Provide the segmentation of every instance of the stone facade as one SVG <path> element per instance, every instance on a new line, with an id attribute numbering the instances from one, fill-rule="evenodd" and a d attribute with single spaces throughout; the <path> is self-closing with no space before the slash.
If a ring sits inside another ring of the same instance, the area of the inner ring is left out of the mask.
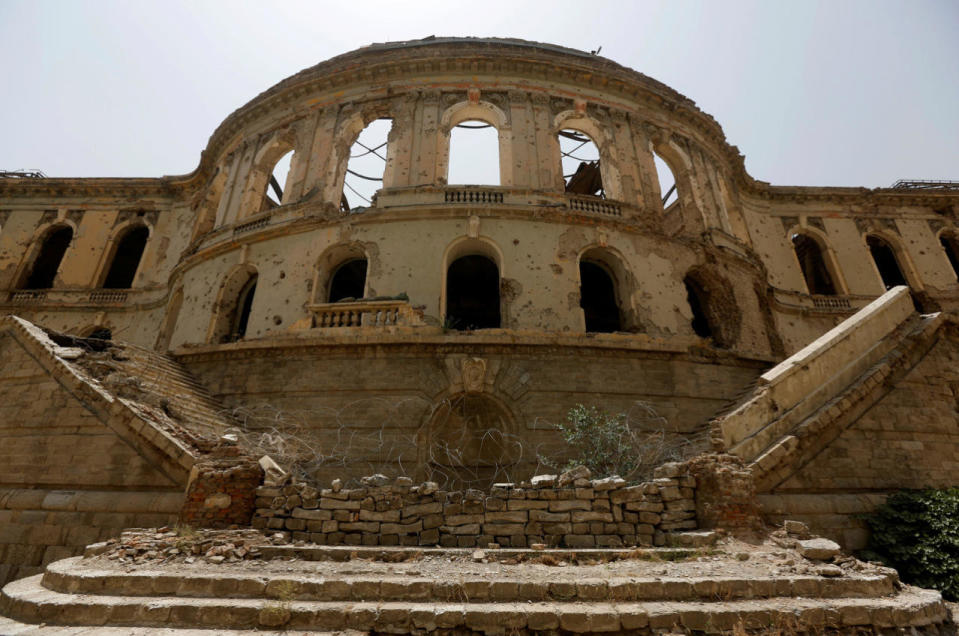
<path id="1" fill-rule="evenodd" d="M 246 516 L 218 506 L 233 480 L 190 481 L 190 472 L 212 447 L 205 443 L 232 428 L 255 446 L 277 438 L 316 480 L 353 479 L 392 467 L 417 481 L 444 478 L 452 489 L 530 478 L 542 455 L 562 464 L 565 452 L 554 426 L 578 402 L 629 413 L 640 401 L 656 413 L 633 424 L 689 453 L 713 447 L 737 455 L 754 474 L 759 496 L 775 519 L 799 510 L 807 497 L 830 491 L 821 501 L 871 501 L 892 487 L 955 484 L 951 314 L 959 300 L 959 191 L 953 182 L 913 184 L 877 189 L 774 186 L 754 179 L 716 121 L 685 97 L 656 81 L 596 55 L 518 40 L 436 38 L 366 47 L 313 66 L 277 84 L 231 114 L 213 133 L 196 170 L 188 175 L 138 179 L 0 179 L 0 311 L 75 336 L 109 337 L 154 355 L 112 377 L 91 375 L 45 345 L 29 345 L 41 368 L 16 348 L 26 340 L 2 336 L 2 445 L 8 457 L 0 488 L 118 490 L 189 497 L 189 518 L 224 524 Z M 467 121 L 492 126 L 497 135 L 498 184 L 448 184 L 452 131 Z M 393 121 L 383 153 L 382 185 L 367 207 L 342 205 L 351 150 L 361 131 L 380 117 Z M 562 134 L 592 142 L 601 160 L 589 170 L 602 189 L 579 191 L 563 177 Z M 658 157 L 676 182 L 675 201 L 659 187 Z M 285 183 L 269 184 L 276 163 L 293 152 Z M 838 503 L 813 528 L 840 528 Z M 146 403 L 126 394 L 132 385 L 158 388 Z M 237 479 L 248 487 L 255 470 L 250 462 Z M 882 296 L 901 283 L 912 292 Z"/>

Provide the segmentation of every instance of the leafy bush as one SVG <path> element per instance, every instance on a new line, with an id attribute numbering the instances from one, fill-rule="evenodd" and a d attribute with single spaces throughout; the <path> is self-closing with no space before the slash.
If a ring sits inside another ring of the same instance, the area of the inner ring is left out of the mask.
<path id="1" fill-rule="evenodd" d="M 876 558 L 898 570 L 903 581 L 915 585 L 939 590 L 947 600 L 959 601 L 959 487 L 942 490 L 902 491 L 892 495 L 872 514 L 864 517 L 872 533 L 869 546 L 862 555 L 867 558 Z"/>
<path id="2" fill-rule="evenodd" d="M 685 441 L 678 439 L 672 443 L 668 442 L 664 430 L 665 420 L 657 415 L 649 405 L 637 403 L 629 416 L 625 413 L 611 414 L 594 406 L 589 407 L 579 404 L 568 410 L 566 421 L 557 425 L 573 456 L 565 465 L 559 466 L 540 455 L 540 461 L 553 469 L 566 470 L 583 464 L 590 470 L 593 478 L 602 478 L 617 475 L 629 481 L 636 481 L 649 477 L 653 468 L 665 462 L 680 459 Z"/>

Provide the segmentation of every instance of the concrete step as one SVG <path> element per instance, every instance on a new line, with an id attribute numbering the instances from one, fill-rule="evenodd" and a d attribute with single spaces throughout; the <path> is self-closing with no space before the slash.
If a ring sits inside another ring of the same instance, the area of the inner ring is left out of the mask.
<path id="1" fill-rule="evenodd" d="M 892 576 L 877 575 L 851 578 L 826 578 L 814 576 L 720 578 L 712 577 L 684 578 L 651 578 L 621 577 L 585 579 L 572 578 L 559 572 L 548 580 L 532 581 L 520 576 L 491 579 L 474 576 L 459 577 L 454 581 L 439 581 L 423 577 L 399 576 L 364 576 L 278 575 L 224 571 L 206 575 L 145 568 L 130 572 L 107 569 L 76 568 L 83 558 L 77 557 L 50 564 L 42 577 L 42 584 L 46 589 L 65 594 L 194 598 L 215 597 L 271 600 L 287 594 L 291 600 L 323 602 L 347 601 L 416 602 L 563 602 L 684 601 L 747 600 L 780 597 L 829 598 L 866 598 L 893 595 L 895 591 Z"/>
<path id="2" fill-rule="evenodd" d="M 748 629 L 772 625 L 800 625 L 805 629 L 850 629 L 856 626 L 899 628 L 934 626 L 946 619 L 947 613 L 938 593 L 913 588 L 892 597 L 835 599 L 775 598 L 754 600 L 699 602 L 662 601 L 637 603 L 499 602 L 346 602 L 288 601 L 242 598 L 185 598 L 162 596 L 110 596 L 65 594 L 44 588 L 39 575 L 8 584 L 4 589 L 0 603 L 3 614 L 20 622 L 80 626 L 150 627 L 159 626 L 181 629 L 254 629 L 258 627 L 333 631 L 346 629 L 406 634 L 441 629 L 461 629 L 493 634 L 560 629 L 580 633 L 596 633 L 628 630 L 635 634 L 677 627 L 709 634 L 722 633 L 741 625 Z"/>

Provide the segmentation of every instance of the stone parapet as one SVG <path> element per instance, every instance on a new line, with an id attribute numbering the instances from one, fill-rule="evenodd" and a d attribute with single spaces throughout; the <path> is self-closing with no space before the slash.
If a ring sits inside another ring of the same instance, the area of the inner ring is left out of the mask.
<path id="1" fill-rule="evenodd" d="M 361 488 L 319 490 L 303 483 L 258 488 L 253 526 L 260 529 L 292 532 L 292 539 L 327 545 L 440 545 L 446 547 L 487 547 L 490 543 L 505 547 L 530 547 L 539 544 L 551 547 L 581 548 L 664 545 L 669 531 L 696 529 L 696 479 L 684 471 L 675 470 L 672 475 L 633 485 L 618 478 L 597 479 L 579 478 L 568 482 L 554 476 L 536 476 L 530 482 L 494 484 L 489 493 L 477 490 L 442 491 L 432 481 L 416 486 L 403 476 L 391 483 L 383 476 L 368 477 Z"/>

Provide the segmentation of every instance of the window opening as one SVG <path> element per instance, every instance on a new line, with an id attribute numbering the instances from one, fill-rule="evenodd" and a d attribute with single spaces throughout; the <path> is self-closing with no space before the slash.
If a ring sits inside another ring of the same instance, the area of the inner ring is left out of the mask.
<path id="1" fill-rule="evenodd" d="M 824 260 L 823 249 L 817 240 L 804 234 L 799 233 L 792 235 L 792 243 L 809 293 L 817 295 L 836 295 L 836 289 Z"/>
<path id="2" fill-rule="evenodd" d="M 447 294 L 446 323 L 449 328 L 460 330 L 499 328 L 501 324 L 499 271 L 497 265 L 489 258 L 479 255 L 470 255 L 458 258 L 450 264 L 447 274 Z"/>
<path id="3" fill-rule="evenodd" d="M 394 120 L 387 118 L 382 118 L 373 121 L 363 129 L 351 147 L 344 180 L 344 189 L 341 195 L 340 209 L 345 212 L 359 211 L 371 205 L 376 192 L 383 187 L 383 176 L 386 168 L 388 138 Z"/>
<path id="4" fill-rule="evenodd" d="M 235 342 L 245 337 L 252 308 L 252 303 L 254 298 L 258 276 L 254 274 L 242 289 L 237 299 L 234 318 L 228 338 L 226 342 Z"/>
<path id="5" fill-rule="evenodd" d="M 447 184 L 492 185 L 500 185 L 499 133 L 495 127 L 483 121 L 472 120 L 460 123 L 451 130 L 450 137 L 449 163 Z"/>
<path id="6" fill-rule="evenodd" d="M 149 234 L 148 228 L 144 226 L 139 226 L 127 231 L 118 243 L 114 253 L 113 259 L 103 284 L 103 288 L 116 289 L 125 289 L 131 287 L 142 257 Z"/>
<path id="7" fill-rule="evenodd" d="M 871 235 L 867 237 L 867 244 L 884 285 L 887 290 L 900 285 L 908 285 L 897 258 L 893 249 L 886 241 L 876 236 Z"/>
<path id="8" fill-rule="evenodd" d="M 617 300 L 615 284 L 613 278 L 603 266 L 589 261 L 580 261 L 580 275 L 581 283 L 580 292 L 581 300 L 580 305 L 584 311 L 586 331 L 591 332 L 610 333 L 622 330 L 620 311 Z"/>
<path id="9" fill-rule="evenodd" d="M 24 286 L 25 289 L 46 289 L 51 288 L 67 249 L 72 241 L 73 231 L 69 226 L 61 226 L 46 235 Z"/>
<path id="10" fill-rule="evenodd" d="M 281 204 L 283 197 L 283 189 L 286 185 L 287 180 L 291 166 L 294 151 L 291 150 L 282 156 L 273 167 L 265 193 L 261 211 L 271 209 L 277 207 Z"/>
<path id="11" fill-rule="evenodd" d="M 657 154 L 654 153 L 654 162 L 662 196 L 662 203 L 664 208 L 668 208 L 678 201 L 678 194 L 676 190 L 676 181 L 675 176 L 668 164 Z"/>
<path id="12" fill-rule="evenodd" d="M 599 149 L 590 137 L 578 131 L 570 129 L 563 129 L 558 134 L 562 164 L 562 170 L 565 183 L 565 191 L 570 193 L 597 196 L 605 198 L 600 167 L 600 158 Z"/>
<path id="13" fill-rule="evenodd" d="M 354 259 L 339 266 L 331 278 L 328 301 L 331 303 L 356 300 L 364 297 L 368 264 L 366 259 Z"/>
<path id="14" fill-rule="evenodd" d="M 940 242 L 944 250 L 956 276 L 959 278 L 959 249 L 958 249 L 956 237 L 950 234 L 943 233 L 940 237 Z"/>
<path id="15" fill-rule="evenodd" d="M 687 292 L 687 300 L 693 315 L 691 325 L 695 334 L 703 338 L 711 338 L 713 334 L 705 309 L 708 305 L 708 294 L 701 284 L 692 277 L 686 275 L 684 282 Z"/>

